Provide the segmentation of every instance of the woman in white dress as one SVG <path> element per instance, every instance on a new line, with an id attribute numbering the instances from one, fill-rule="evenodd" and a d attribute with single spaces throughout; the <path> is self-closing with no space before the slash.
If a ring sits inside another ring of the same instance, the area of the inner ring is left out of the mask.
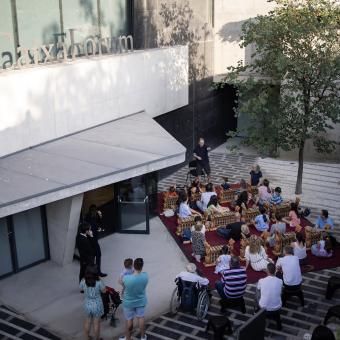
<path id="1" fill-rule="evenodd" d="M 249 239 L 249 244 L 246 248 L 245 251 L 246 265 L 246 269 L 248 268 L 249 264 L 250 264 L 253 270 L 258 271 L 265 271 L 267 267 L 268 262 L 273 262 L 267 255 L 263 246 L 262 247 L 262 242 L 261 238 L 255 235 L 251 235 Z"/>

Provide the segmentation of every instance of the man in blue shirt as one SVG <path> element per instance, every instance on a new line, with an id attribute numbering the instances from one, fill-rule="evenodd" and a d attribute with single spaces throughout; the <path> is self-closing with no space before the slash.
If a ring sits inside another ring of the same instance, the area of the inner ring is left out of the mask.
<path id="1" fill-rule="evenodd" d="M 325 226 L 328 225 L 329 225 L 330 230 L 333 230 L 334 228 L 334 224 L 333 220 L 329 217 L 329 214 L 327 210 L 321 210 L 321 216 L 318 217 L 316 223 L 316 227 L 321 229 L 325 229 Z"/>
<path id="2" fill-rule="evenodd" d="M 142 272 L 144 262 L 142 258 L 136 258 L 134 261 L 134 272 L 132 275 L 128 275 L 124 276 L 123 281 L 124 290 L 123 299 L 123 311 L 126 322 L 125 336 L 119 338 L 122 340 L 131 340 L 131 333 L 133 329 L 133 320 L 136 316 L 137 318 L 141 335 L 141 340 L 146 340 L 145 329 L 145 306 L 147 305 L 146 288 L 148 281 L 148 275 L 146 272 Z"/>

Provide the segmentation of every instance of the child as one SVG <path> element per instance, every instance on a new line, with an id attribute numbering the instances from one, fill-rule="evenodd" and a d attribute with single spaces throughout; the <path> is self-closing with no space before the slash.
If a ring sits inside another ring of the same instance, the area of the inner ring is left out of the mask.
<path id="1" fill-rule="evenodd" d="M 258 186 L 258 185 L 260 181 L 261 176 L 262 178 L 262 173 L 259 165 L 254 165 L 256 166 L 253 166 L 250 172 L 251 182 L 251 186 Z"/>
<path id="2" fill-rule="evenodd" d="M 221 251 L 221 254 L 216 261 L 215 274 L 218 274 L 225 270 L 231 269 L 230 268 L 230 263 L 231 257 L 229 253 L 229 247 L 226 245 L 224 245 Z"/>
<path id="3" fill-rule="evenodd" d="M 311 253 L 316 256 L 318 257 L 327 258 L 331 257 L 333 254 L 332 244 L 330 238 L 327 236 L 326 236 L 316 244 L 313 244 L 311 248 Z"/>
<path id="4" fill-rule="evenodd" d="M 223 184 L 222 182 L 221 186 L 223 190 L 229 190 L 231 186 L 230 185 L 228 182 L 228 177 L 222 177 L 223 181 Z"/>
<path id="5" fill-rule="evenodd" d="M 255 221 L 255 228 L 259 231 L 261 232 L 269 229 L 269 218 L 267 214 L 266 213 L 266 209 L 263 207 L 261 207 L 260 210 L 260 215 L 256 216 Z"/>
<path id="6" fill-rule="evenodd" d="M 121 273 L 119 277 L 118 282 L 123 288 L 122 292 L 122 294 L 124 290 L 123 279 L 124 276 L 133 274 L 134 273 L 133 264 L 133 260 L 130 258 L 128 258 L 124 260 L 124 268 Z"/>
<path id="7" fill-rule="evenodd" d="M 280 205 L 283 201 L 282 197 L 281 196 L 281 189 L 280 187 L 276 187 L 274 190 L 274 193 L 272 195 L 270 199 L 270 204 L 271 206 L 276 205 L 274 206 Z"/>
<path id="8" fill-rule="evenodd" d="M 299 217 L 298 216 L 298 205 L 294 202 L 291 203 L 290 211 L 288 217 L 283 219 L 284 222 L 288 224 L 289 224 L 290 227 L 297 227 L 301 222 Z"/>
<path id="9" fill-rule="evenodd" d="M 177 186 L 174 185 L 170 186 L 170 187 L 167 193 L 168 197 L 173 197 L 178 196 L 177 194 L 176 187 Z"/>

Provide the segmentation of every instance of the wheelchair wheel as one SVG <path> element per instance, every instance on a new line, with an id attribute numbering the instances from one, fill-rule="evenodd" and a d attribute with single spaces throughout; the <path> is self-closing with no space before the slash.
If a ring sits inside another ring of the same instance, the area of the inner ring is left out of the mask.
<path id="1" fill-rule="evenodd" d="M 196 314 L 198 320 L 203 320 L 207 314 L 209 307 L 210 301 L 209 296 L 206 290 L 205 290 L 201 292 L 200 293 L 198 299 Z"/>
<path id="2" fill-rule="evenodd" d="M 176 287 L 173 292 L 171 297 L 170 304 L 170 312 L 173 316 L 174 315 L 178 312 L 181 302 L 180 295 L 179 297 L 178 291 L 178 287 Z"/>

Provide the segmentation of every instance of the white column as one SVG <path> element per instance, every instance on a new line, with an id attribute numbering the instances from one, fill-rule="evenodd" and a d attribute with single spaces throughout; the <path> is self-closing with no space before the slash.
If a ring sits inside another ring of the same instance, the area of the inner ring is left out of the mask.
<path id="1" fill-rule="evenodd" d="M 83 198 L 83 193 L 75 196 L 57 201 L 46 205 L 46 209 L 50 255 L 52 261 L 62 266 L 72 262 L 74 253 L 75 243 L 78 228 L 79 220 Z"/>

